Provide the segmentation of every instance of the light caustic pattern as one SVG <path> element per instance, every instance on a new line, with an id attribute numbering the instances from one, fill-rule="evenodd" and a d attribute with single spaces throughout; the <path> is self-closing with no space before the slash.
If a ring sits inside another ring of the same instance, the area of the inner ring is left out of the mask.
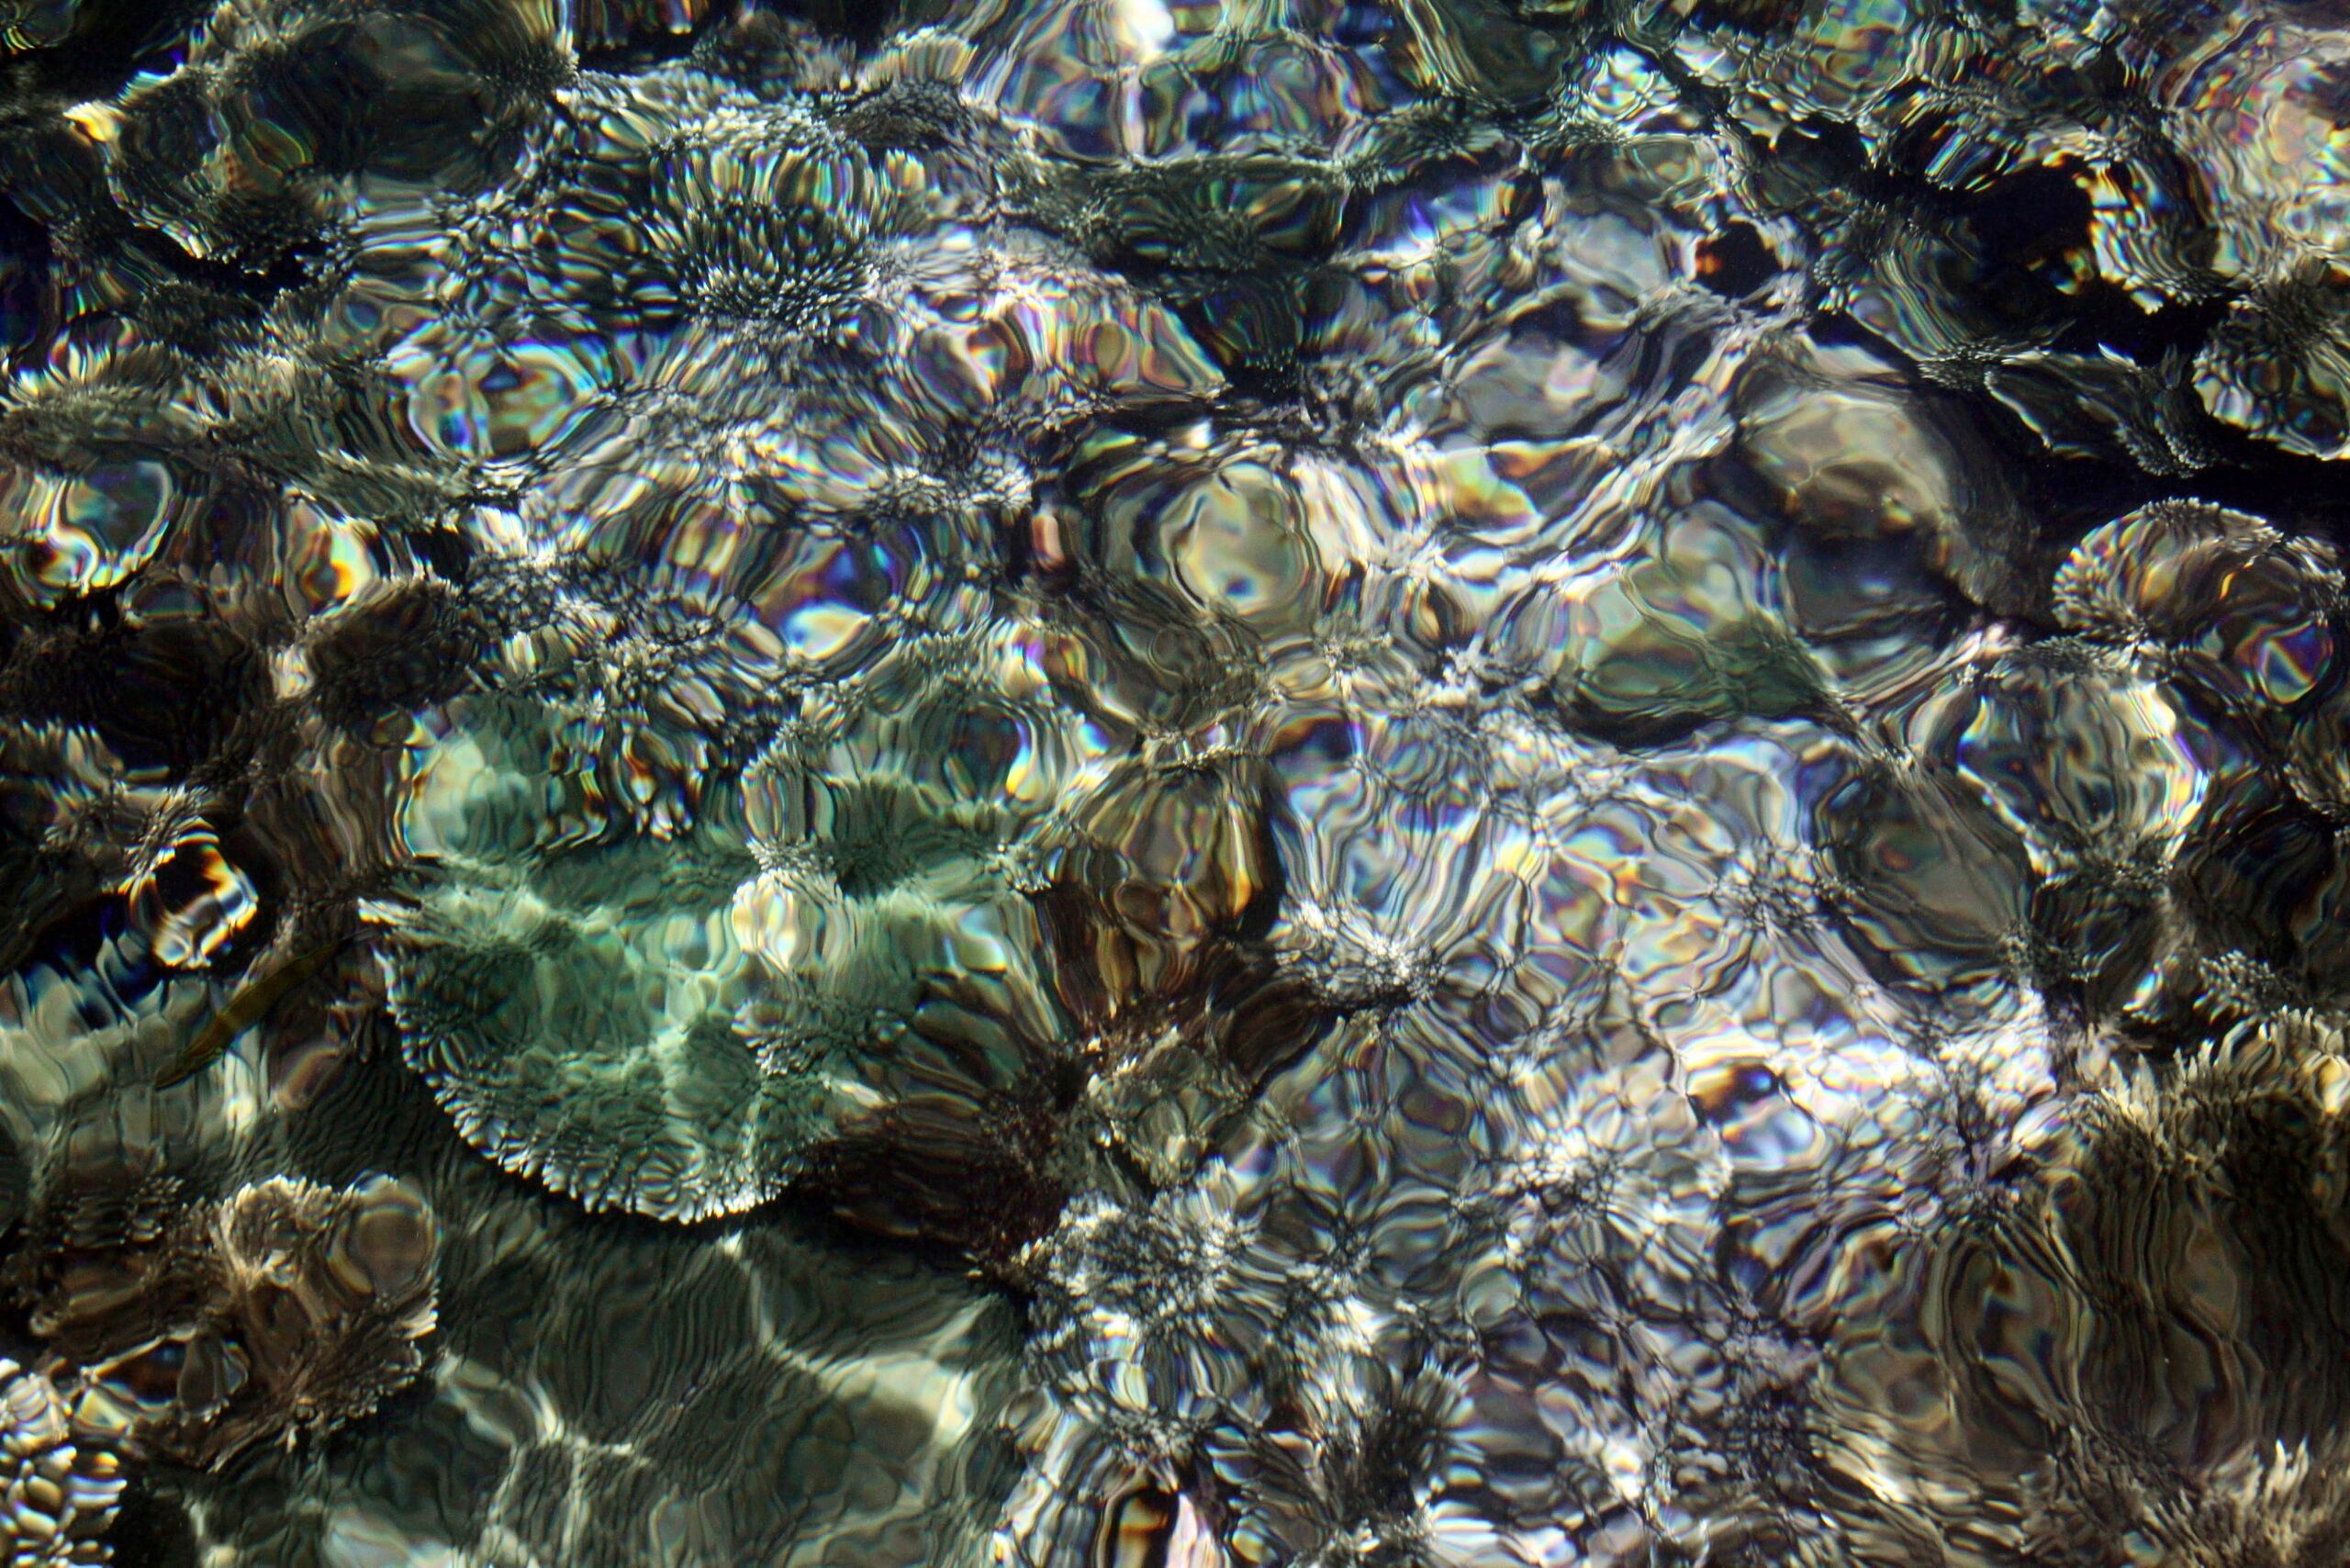
<path id="1" fill-rule="evenodd" d="M 283 0 L 165 6 L 0 2 L 0 1167 L 4 1539 L 10 1562 L 792 1568 L 1533 1568 L 1673 1562 L 1759 1568 L 2332 1568 L 2349 1542 L 2350 721 L 2335 461 L 2350 455 L 2350 31 L 2321 6 L 1524 0 Z"/>

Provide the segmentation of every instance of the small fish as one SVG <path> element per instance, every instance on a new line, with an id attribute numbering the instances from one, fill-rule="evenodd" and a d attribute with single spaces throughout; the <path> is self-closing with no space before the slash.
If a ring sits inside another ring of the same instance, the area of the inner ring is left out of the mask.
<path id="1" fill-rule="evenodd" d="M 211 1065 L 238 1036 L 258 1024 L 285 995 L 317 975 L 344 949 L 345 942 L 339 940 L 297 956 L 257 978 L 248 979 L 186 1043 L 177 1057 L 154 1081 L 158 1089 L 172 1087 Z"/>

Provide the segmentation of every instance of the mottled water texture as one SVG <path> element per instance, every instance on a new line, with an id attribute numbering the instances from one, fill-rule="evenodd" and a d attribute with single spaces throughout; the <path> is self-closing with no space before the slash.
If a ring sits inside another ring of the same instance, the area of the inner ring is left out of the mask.
<path id="1" fill-rule="evenodd" d="M 2341 539 L 2350 492 L 2350 22 L 2331 4 L 1911 0 L 0 0 L 0 1554 L 10 1563 L 226 1568 L 2333 1568 L 2350 1558 L 2350 689 Z"/>

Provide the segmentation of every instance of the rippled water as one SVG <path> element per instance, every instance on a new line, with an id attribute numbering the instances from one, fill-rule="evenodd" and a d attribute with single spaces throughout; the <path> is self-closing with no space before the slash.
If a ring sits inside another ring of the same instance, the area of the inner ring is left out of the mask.
<path id="1" fill-rule="evenodd" d="M 2350 633 L 2339 546 L 2350 489 L 2350 15 L 2302 0 L 0 0 L 0 1540 L 9 1562 L 218 1568 L 2336 1568 L 2350 1558 Z"/>

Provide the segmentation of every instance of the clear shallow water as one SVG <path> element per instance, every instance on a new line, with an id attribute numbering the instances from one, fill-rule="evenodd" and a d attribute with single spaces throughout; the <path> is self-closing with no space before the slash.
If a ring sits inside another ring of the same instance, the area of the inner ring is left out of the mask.
<path id="1" fill-rule="evenodd" d="M 1151 3 L 723 8 L 496 0 L 146 6 L 59 2 L 0 8 L 9 61 L 0 127 L 0 1137 L 11 1561 L 191 1564 L 1861 1565 L 2321 1566 L 2350 1551 L 2345 1201 L 2341 480 L 2350 423 L 2350 28 L 2329 7 Z"/>

